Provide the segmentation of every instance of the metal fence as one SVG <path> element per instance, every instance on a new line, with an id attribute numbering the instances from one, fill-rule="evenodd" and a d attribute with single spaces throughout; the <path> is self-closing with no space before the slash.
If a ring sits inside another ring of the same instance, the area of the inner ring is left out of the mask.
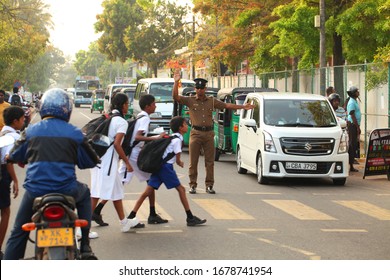
<path id="1" fill-rule="evenodd" d="M 360 106 L 362 113 L 362 117 L 361 128 L 362 132 L 361 139 L 364 149 L 361 153 L 364 154 L 367 147 L 368 136 L 373 129 L 390 127 L 390 82 L 390 62 L 388 63 L 369 63 L 357 65 L 347 65 L 335 67 L 325 67 L 326 87 L 333 86 L 340 95 L 344 101 L 347 97 L 347 89 L 351 86 L 355 86 L 359 88 L 360 94 Z M 306 70 L 284 71 L 265 73 L 258 75 L 248 75 L 208 77 L 208 87 L 228 88 L 233 87 L 270 87 L 278 89 L 281 92 L 301 92 L 326 95 L 320 91 L 320 68 L 314 68 Z"/>

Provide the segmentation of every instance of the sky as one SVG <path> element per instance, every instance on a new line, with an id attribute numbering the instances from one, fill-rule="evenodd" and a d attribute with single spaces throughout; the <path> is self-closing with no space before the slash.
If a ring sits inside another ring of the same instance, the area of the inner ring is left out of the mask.
<path id="1" fill-rule="evenodd" d="M 52 21 L 55 29 L 50 30 L 51 37 L 50 40 L 53 45 L 63 51 L 65 55 L 75 57 L 75 54 L 80 50 L 88 50 L 90 43 L 98 39 L 100 35 L 95 33 L 94 28 L 94 24 L 96 21 L 96 15 L 103 12 L 102 4 L 103 0 L 68 0 L 64 1 L 54 0 L 44 0 L 42 1 L 50 6 L 48 11 L 52 16 Z M 179 0 L 175 2 L 185 5 L 186 3 L 191 4 L 192 0 Z"/>

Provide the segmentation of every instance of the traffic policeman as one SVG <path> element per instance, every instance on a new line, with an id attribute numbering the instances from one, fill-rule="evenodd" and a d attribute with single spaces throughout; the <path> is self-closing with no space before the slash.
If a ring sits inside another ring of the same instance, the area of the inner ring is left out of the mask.
<path id="1" fill-rule="evenodd" d="M 190 97 L 178 95 L 178 91 L 180 80 L 180 71 L 179 69 L 175 71 L 174 78 L 174 84 L 172 94 L 174 100 L 181 104 L 186 105 L 189 109 L 190 119 L 192 124 L 191 129 L 189 145 L 189 178 L 190 194 L 196 194 L 198 172 L 197 168 L 200 154 L 203 148 L 205 161 L 206 175 L 205 182 L 206 192 L 210 194 L 215 194 L 214 185 L 214 155 L 215 151 L 214 144 L 214 134 L 212 112 L 216 109 L 222 110 L 225 109 L 230 109 L 234 110 L 241 109 L 249 110 L 254 108 L 254 106 L 249 104 L 239 105 L 231 103 L 225 103 L 213 97 L 205 96 L 207 80 L 200 78 L 194 79 L 196 91 L 196 96 Z"/>

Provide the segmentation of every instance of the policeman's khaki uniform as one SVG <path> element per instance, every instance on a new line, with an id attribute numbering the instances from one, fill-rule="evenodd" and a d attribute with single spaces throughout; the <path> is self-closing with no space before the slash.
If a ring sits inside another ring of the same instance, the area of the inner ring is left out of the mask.
<path id="1" fill-rule="evenodd" d="M 189 109 L 190 118 L 192 127 L 190 135 L 189 148 L 189 157 L 190 161 L 189 166 L 189 171 L 190 187 L 197 188 L 197 178 L 198 174 L 197 167 L 201 150 L 203 148 L 205 161 L 206 175 L 205 183 L 206 187 L 213 187 L 214 183 L 214 155 L 215 151 L 214 146 L 214 135 L 212 113 L 215 109 L 223 109 L 227 106 L 225 103 L 212 97 L 206 97 L 202 100 L 196 96 L 190 97 L 181 96 L 179 102 L 187 106 Z"/>

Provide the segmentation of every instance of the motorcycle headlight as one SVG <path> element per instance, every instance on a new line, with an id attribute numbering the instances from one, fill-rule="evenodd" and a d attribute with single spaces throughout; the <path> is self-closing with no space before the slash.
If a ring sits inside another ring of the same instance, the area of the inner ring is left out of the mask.
<path id="1" fill-rule="evenodd" d="M 264 131 L 263 133 L 264 137 L 264 150 L 268 152 L 271 152 L 276 153 L 276 149 L 272 136 L 268 132 Z"/>

